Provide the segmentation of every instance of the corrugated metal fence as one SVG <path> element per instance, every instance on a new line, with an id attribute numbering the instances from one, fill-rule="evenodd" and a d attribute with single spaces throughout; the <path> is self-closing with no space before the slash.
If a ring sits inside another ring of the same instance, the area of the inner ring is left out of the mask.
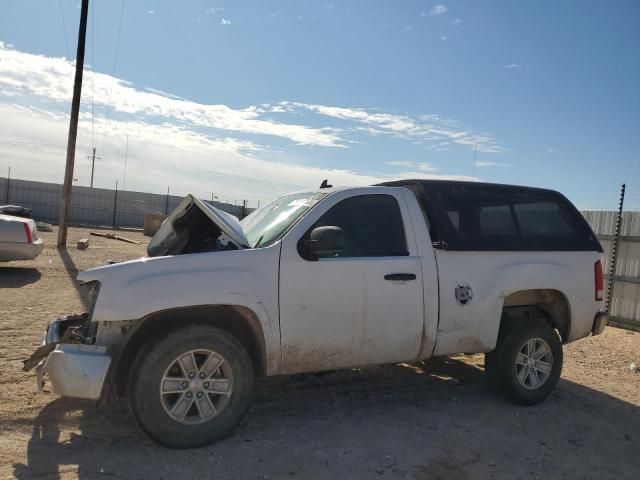
<path id="1" fill-rule="evenodd" d="M 142 228 L 144 214 L 153 212 L 166 213 L 171 212 L 184 197 L 180 196 L 118 190 L 73 186 L 70 219 L 71 225 L 85 225 Z M 33 217 L 38 221 L 58 223 L 62 185 L 58 184 L 4 178 L 0 178 L 0 204 L 15 204 L 33 209 Z M 252 210 L 239 206 L 205 200 L 216 207 L 242 219 Z"/>
<path id="2" fill-rule="evenodd" d="M 605 252 L 604 257 L 603 269 L 606 274 L 605 278 L 611 282 L 613 280 L 613 293 L 609 310 L 612 321 L 617 325 L 640 331 L 640 212 L 623 212 L 620 236 L 620 242 L 618 246 L 618 257 L 615 274 L 612 280 L 609 276 L 612 246 L 614 242 L 617 211 L 582 211 L 583 215 L 599 238 Z"/>

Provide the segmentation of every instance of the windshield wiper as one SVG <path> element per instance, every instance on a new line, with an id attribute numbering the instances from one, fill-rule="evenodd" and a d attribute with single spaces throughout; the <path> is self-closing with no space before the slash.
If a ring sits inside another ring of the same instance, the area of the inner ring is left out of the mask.
<path id="1" fill-rule="evenodd" d="M 254 246 L 253 247 L 253 248 L 257 248 L 260 244 L 262 241 L 264 237 L 264 235 L 262 235 L 258 240 Z"/>

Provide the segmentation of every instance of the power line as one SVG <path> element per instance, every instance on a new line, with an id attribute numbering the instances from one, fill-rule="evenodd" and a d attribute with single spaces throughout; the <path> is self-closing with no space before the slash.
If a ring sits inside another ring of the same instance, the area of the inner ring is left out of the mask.
<path id="1" fill-rule="evenodd" d="M 119 22 L 116 39 L 116 47 L 115 51 L 113 67 L 112 72 L 112 76 L 115 76 L 117 62 L 118 58 L 119 50 L 119 45 L 121 34 L 121 29 L 123 21 L 124 9 L 125 0 L 122 0 L 121 4 L 121 8 Z"/>
<path id="2" fill-rule="evenodd" d="M 91 95 L 91 145 L 94 150 L 94 154 L 95 156 L 94 139 L 94 107 L 95 65 L 95 21 L 94 8 L 95 2 L 91 2 L 91 70 L 92 74 Z"/>
<path id="3" fill-rule="evenodd" d="M 60 0 L 58 0 L 59 11 L 60 11 L 62 25 L 64 37 L 66 55 L 66 58 L 70 58 L 70 57 L 67 32 L 66 27 L 62 5 Z"/>
<path id="4" fill-rule="evenodd" d="M 113 66 L 111 76 L 115 78 L 116 71 L 118 58 L 119 54 L 119 47 L 124 14 L 125 0 L 122 0 L 121 5 L 120 15 L 118 27 L 116 37 L 116 43 Z M 113 92 L 113 88 L 112 86 L 108 93 L 107 101 L 105 105 L 105 111 L 108 111 L 111 105 L 112 98 Z M 102 139 L 101 143 L 104 143 L 107 131 L 103 130 L 102 135 Z"/>
<path id="5" fill-rule="evenodd" d="M 113 65 L 111 75 L 114 79 L 116 71 L 119 53 L 119 47 L 124 14 L 125 0 L 121 0 L 121 5 L 120 14 L 116 37 L 116 41 Z M 106 104 L 105 105 L 105 117 L 111 105 L 113 93 L 113 85 L 109 91 Z M 126 164 L 127 160 L 126 158 L 128 151 L 128 136 L 127 134 L 125 157 L 125 162 L 123 180 L 123 189 L 126 181 Z M 107 133 L 105 128 L 102 132 L 101 144 L 104 144 Z M 93 143 L 93 131 L 92 133 L 92 145 Z M 92 116 L 92 123 L 93 121 L 93 114 Z"/>

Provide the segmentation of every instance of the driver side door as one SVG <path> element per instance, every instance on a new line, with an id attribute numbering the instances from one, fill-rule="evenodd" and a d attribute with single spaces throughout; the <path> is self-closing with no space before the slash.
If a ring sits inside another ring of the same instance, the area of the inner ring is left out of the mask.
<path id="1" fill-rule="evenodd" d="M 283 239 L 280 272 L 280 316 L 282 355 L 285 374 L 398 362 L 416 359 L 420 348 L 424 317 L 421 267 L 403 193 L 400 189 L 392 191 L 387 187 L 366 195 L 354 195 L 353 191 L 335 193 L 319 204 Z M 341 252 L 315 259 L 305 258 L 303 243 L 313 229 L 322 226 L 337 226 L 345 232 L 346 246 Z"/>

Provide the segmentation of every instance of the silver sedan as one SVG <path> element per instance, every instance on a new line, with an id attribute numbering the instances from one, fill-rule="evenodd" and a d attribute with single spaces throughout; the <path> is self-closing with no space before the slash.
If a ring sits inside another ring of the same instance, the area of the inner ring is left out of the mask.
<path id="1" fill-rule="evenodd" d="M 36 224 L 32 219 L 0 214 L 0 262 L 5 262 L 17 260 L 29 260 L 38 256 L 42 251 L 44 244 L 42 239 L 38 238 L 38 234 Z"/>

